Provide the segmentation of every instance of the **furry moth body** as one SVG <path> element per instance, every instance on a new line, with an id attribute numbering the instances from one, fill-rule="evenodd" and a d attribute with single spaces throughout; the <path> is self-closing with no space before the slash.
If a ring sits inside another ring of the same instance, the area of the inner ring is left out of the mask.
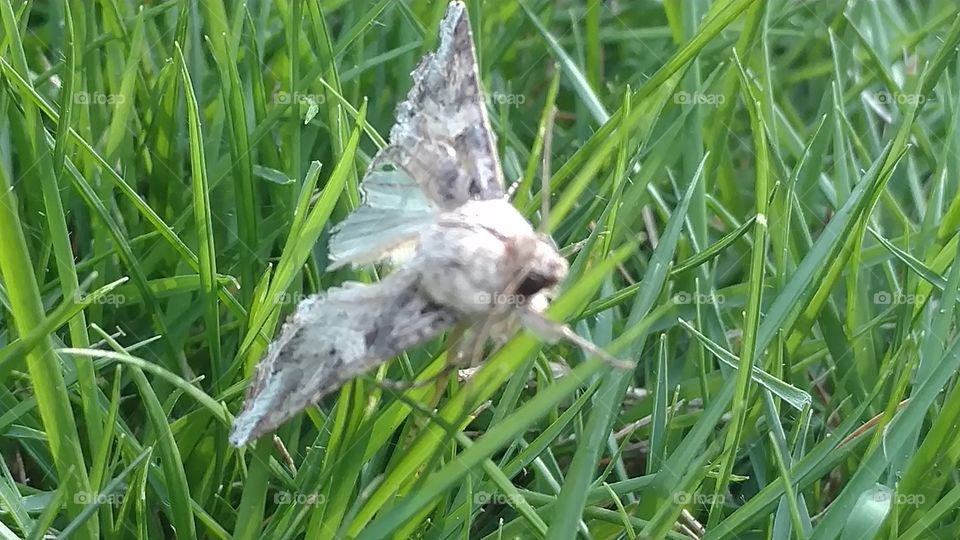
<path id="1" fill-rule="evenodd" d="M 361 184 L 365 202 L 334 229 L 330 244 L 331 266 L 377 262 L 411 247 L 413 253 L 382 281 L 372 284 L 347 284 L 303 300 L 259 363 L 241 413 L 236 417 L 229 442 L 240 447 L 270 431 L 357 375 L 366 373 L 402 351 L 432 339 L 456 324 L 520 313 L 520 320 L 532 319 L 535 329 L 588 346 L 568 329 L 536 316 L 547 303 L 546 292 L 566 278 L 568 263 L 505 198 L 503 176 L 482 97 L 469 21 L 464 3 L 451 1 L 440 27 L 438 49 L 425 57 L 412 74 L 414 85 L 397 110 L 397 120 L 390 133 L 390 145 L 377 154 Z M 508 294 L 510 306 L 503 307 Z"/>

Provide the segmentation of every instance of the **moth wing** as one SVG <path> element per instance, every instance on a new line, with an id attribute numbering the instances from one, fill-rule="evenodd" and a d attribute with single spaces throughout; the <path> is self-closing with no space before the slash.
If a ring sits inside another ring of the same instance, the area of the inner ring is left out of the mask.
<path id="1" fill-rule="evenodd" d="M 453 209 L 467 201 L 500 198 L 504 196 L 503 175 L 479 80 L 477 62 L 467 10 L 461 1 L 450 2 L 440 26 L 438 49 L 425 56 L 412 74 L 414 83 L 405 100 L 398 105 L 396 122 L 390 133 L 391 152 L 402 155 L 398 165 L 409 172 L 430 200 L 443 210 Z"/>
<path id="2" fill-rule="evenodd" d="M 426 198 L 415 181 L 404 171 L 393 164 L 388 153 L 375 160 L 361 185 L 363 204 L 335 227 L 328 247 L 331 264 L 330 270 L 348 264 L 363 264 L 376 262 L 416 241 L 421 231 L 435 221 L 437 210 Z"/>
<path id="3" fill-rule="evenodd" d="M 271 344 L 266 355 L 260 362 L 240 414 L 236 417 L 229 440 L 235 446 L 240 447 L 270 431 L 354 377 L 367 372 L 404 350 L 433 338 L 457 322 L 456 313 L 430 301 L 418 284 L 416 274 L 400 269 L 380 282 L 372 284 L 352 284 L 312 296 L 301 303 L 294 314 L 284 325 L 279 338 Z"/>
<path id="4" fill-rule="evenodd" d="M 438 49 L 425 56 L 412 74 L 414 85 L 403 102 L 398 105 L 396 122 L 390 133 L 390 144 L 376 155 L 360 186 L 364 196 L 363 204 L 334 229 L 330 245 L 331 269 L 348 264 L 365 264 L 379 261 L 417 242 L 421 231 L 433 223 L 438 212 L 455 208 L 470 200 L 500 198 L 504 196 L 503 177 L 492 131 L 482 97 L 472 36 L 466 8 L 462 2 L 451 2 L 440 26 Z"/>

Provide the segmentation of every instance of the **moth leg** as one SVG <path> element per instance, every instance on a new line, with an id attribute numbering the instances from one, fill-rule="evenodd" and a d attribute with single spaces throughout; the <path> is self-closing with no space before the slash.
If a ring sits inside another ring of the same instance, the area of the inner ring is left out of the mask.
<path id="1" fill-rule="evenodd" d="M 467 330 L 467 334 L 463 339 L 464 344 L 460 347 L 467 355 L 462 361 L 461 367 L 468 368 L 473 368 L 479 365 L 487 342 L 492 343 L 494 351 L 506 344 L 513 335 L 524 326 L 523 322 L 517 314 L 517 305 L 513 303 L 505 303 L 497 306 Z M 523 278 L 522 274 L 505 287 L 502 296 L 512 295 Z"/>
<path id="2" fill-rule="evenodd" d="M 456 366 L 448 363 L 442 367 L 440 371 L 425 378 L 420 380 L 407 381 L 403 380 L 384 379 L 377 381 L 372 381 L 377 385 L 383 388 L 399 392 L 431 386 L 446 379 Z"/>
<path id="3" fill-rule="evenodd" d="M 631 369 L 636 365 L 632 362 L 621 360 L 611 355 L 590 341 L 578 335 L 566 325 L 553 321 L 542 314 L 532 310 L 521 310 L 521 318 L 525 327 L 549 342 L 554 343 L 560 340 L 566 340 L 578 346 L 589 354 L 596 356 L 611 366 L 618 369 Z"/>
<path id="4" fill-rule="evenodd" d="M 448 375 L 451 370 L 449 366 L 445 366 L 441 371 L 422 380 L 410 381 L 383 379 L 379 381 L 375 381 L 376 384 L 386 389 L 397 391 L 403 391 L 430 386 Z"/>
<path id="5" fill-rule="evenodd" d="M 457 351 L 454 362 L 457 368 L 470 368 L 478 366 L 481 362 L 485 346 L 490 333 L 489 328 L 489 321 L 485 321 L 475 328 L 467 329 L 462 339 L 457 345 Z"/>
<path id="6" fill-rule="evenodd" d="M 455 328 L 451 336 L 448 337 L 447 341 L 452 343 L 448 349 L 446 364 L 436 373 L 421 380 L 407 381 L 384 379 L 375 383 L 383 387 L 396 391 L 402 391 L 429 386 L 445 380 L 453 371 L 462 367 L 461 352 L 461 348 L 465 339 L 465 334 L 469 332 L 469 328 L 461 325 Z"/>

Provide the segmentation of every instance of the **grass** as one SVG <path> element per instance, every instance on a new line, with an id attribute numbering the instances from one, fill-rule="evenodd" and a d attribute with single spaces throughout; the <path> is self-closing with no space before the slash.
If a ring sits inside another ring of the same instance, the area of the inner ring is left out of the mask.
<path id="1" fill-rule="evenodd" d="M 418 58 L 433 48 L 445 4 L 390 0 L 226 3 L 221 0 L 49 3 L 0 1 L 0 475 L 0 538 L 689 538 L 960 538 L 960 463 L 957 309 L 960 280 L 960 88 L 960 9 L 951 0 L 854 2 L 769 0 L 634 2 L 469 1 L 486 98 L 507 177 L 520 180 L 514 203 L 571 257 L 571 275 L 549 312 L 612 353 L 638 362 L 635 371 L 617 371 L 565 344 L 548 345 L 524 332 L 490 353 L 473 379 L 394 391 L 381 380 L 428 380 L 444 367 L 444 340 L 408 352 L 281 427 L 279 447 L 266 440 L 240 452 L 227 445 L 227 434 L 253 368 L 285 317 L 303 296 L 349 280 L 377 280 L 374 268 L 326 270 L 329 229 L 359 203 L 358 182 L 390 126 Z M 552 173 L 544 183 L 540 163 L 549 150 Z M 551 144 L 544 139 L 556 105 Z"/>

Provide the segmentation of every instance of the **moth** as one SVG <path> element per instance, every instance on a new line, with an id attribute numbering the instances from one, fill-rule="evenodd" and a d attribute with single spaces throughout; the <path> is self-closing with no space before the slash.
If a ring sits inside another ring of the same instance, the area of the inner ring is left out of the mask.
<path id="1" fill-rule="evenodd" d="M 331 268 L 349 264 L 360 265 L 392 260 L 396 268 L 382 280 L 372 284 L 349 283 L 303 300 L 259 363 L 241 413 L 236 417 L 229 441 L 238 448 L 270 431 L 351 379 L 373 369 L 403 351 L 429 340 L 460 323 L 517 321 L 550 340 L 566 338 L 595 354 L 611 358 L 591 343 L 540 313 L 547 306 L 549 292 L 564 280 L 569 267 L 548 236 L 541 235 L 507 200 L 499 157 L 485 107 L 467 10 L 461 1 L 451 2 L 440 25 L 438 49 L 426 55 L 412 73 L 413 87 L 397 109 L 389 145 L 377 153 L 361 183 L 363 203 L 333 230 L 329 246 Z"/>

